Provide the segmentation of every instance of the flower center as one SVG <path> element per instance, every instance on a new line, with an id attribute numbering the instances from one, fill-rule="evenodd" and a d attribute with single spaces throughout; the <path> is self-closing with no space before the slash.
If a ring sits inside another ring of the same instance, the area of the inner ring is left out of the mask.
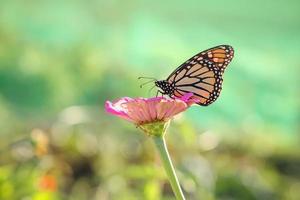
<path id="1" fill-rule="evenodd" d="M 165 134 L 168 127 L 170 121 L 159 121 L 155 122 L 148 123 L 142 124 L 137 126 L 145 133 L 149 136 L 157 136 L 161 137 Z"/>

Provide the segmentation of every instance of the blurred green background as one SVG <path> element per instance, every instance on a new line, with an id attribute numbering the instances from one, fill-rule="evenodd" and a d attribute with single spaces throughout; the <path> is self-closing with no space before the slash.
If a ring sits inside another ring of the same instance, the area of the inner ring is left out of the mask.
<path id="1" fill-rule="evenodd" d="M 131 124 L 104 112 L 104 101 L 126 96 L 134 97 L 139 96 L 149 97 L 155 93 L 148 94 L 148 88 L 139 89 L 138 76 L 149 76 L 163 79 L 184 61 L 200 51 L 221 44 L 231 44 L 235 49 L 235 57 L 225 73 L 223 89 L 220 98 L 209 107 L 194 106 L 172 122 L 167 138 L 169 149 L 187 199 L 224 200 L 280 199 L 291 200 L 300 199 L 299 77 L 300 57 L 300 2 L 296 0 L 282 1 L 238 0 L 216 1 L 139 1 L 135 0 L 123 1 L 81 1 L 77 0 L 71 1 L 33 1 L 1 0 L 0 5 L 0 200 L 138 200 L 175 199 L 151 140 Z"/>

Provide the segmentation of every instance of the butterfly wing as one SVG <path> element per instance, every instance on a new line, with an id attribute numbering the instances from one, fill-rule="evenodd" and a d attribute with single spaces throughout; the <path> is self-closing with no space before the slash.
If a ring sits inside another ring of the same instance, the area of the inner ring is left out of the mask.
<path id="1" fill-rule="evenodd" d="M 220 45 L 199 53 L 188 60 L 176 69 L 167 79 L 170 84 L 174 85 L 175 90 L 174 91 L 173 96 L 180 97 L 186 93 L 191 92 L 195 95 L 192 97 L 197 99 L 199 105 L 207 106 L 215 101 L 218 97 L 222 88 L 222 76 L 224 71 L 227 66 L 231 61 L 234 55 L 234 51 L 232 47 L 228 45 Z"/>

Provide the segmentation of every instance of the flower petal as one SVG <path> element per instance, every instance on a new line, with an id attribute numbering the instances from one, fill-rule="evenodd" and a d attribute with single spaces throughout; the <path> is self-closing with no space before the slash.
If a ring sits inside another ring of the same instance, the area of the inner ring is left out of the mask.
<path id="1" fill-rule="evenodd" d="M 124 119 L 131 121 L 134 121 L 130 118 L 129 118 L 128 114 L 125 112 L 118 106 L 109 101 L 106 101 L 105 104 L 105 108 L 106 112 L 110 113 L 111 114 L 116 115 Z"/>
<path id="2" fill-rule="evenodd" d="M 185 102 L 180 101 L 176 100 L 177 101 L 174 101 L 172 106 L 168 111 L 165 116 L 165 117 L 169 118 L 185 110 L 188 106 Z"/>
<path id="3" fill-rule="evenodd" d="M 180 99 L 185 102 L 188 102 L 193 95 L 193 93 L 185 93 Z"/>
<path id="4" fill-rule="evenodd" d="M 191 93 L 185 95 L 180 99 L 172 99 L 164 97 L 142 98 L 133 98 L 125 97 L 113 102 L 106 101 L 105 106 L 105 110 L 109 113 L 120 117 L 133 122 L 138 125 L 160 121 L 167 121 L 175 115 L 187 109 L 195 101 L 190 98 L 194 95 Z"/>

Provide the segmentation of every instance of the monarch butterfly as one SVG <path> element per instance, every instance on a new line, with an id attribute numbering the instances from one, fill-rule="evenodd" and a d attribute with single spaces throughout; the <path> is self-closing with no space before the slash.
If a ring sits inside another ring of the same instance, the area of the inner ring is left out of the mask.
<path id="1" fill-rule="evenodd" d="M 187 93 L 193 93 L 193 98 L 197 99 L 197 104 L 204 106 L 206 106 L 214 102 L 219 97 L 222 86 L 222 76 L 226 67 L 231 61 L 234 55 L 234 51 L 232 47 L 228 45 L 221 45 L 209 49 L 199 53 L 194 56 L 181 65 L 176 69 L 172 72 L 166 80 L 156 80 L 155 83 L 156 86 L 161 89 L 160 93 L 163 95 L 168 95 L 172 98 L 177 97 L 181 97 Z"/>

